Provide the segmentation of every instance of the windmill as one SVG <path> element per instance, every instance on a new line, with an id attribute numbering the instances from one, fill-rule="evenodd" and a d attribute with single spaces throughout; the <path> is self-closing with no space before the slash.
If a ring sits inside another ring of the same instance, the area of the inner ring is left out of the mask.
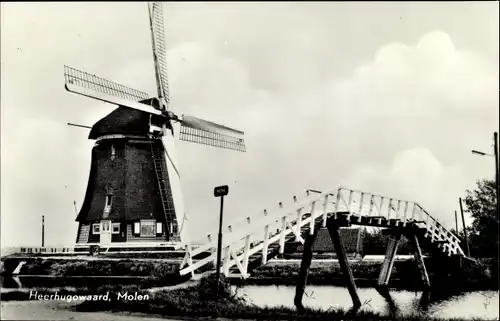
<path id="1" fill-rule="evenodd" d="M 186 217 L 182 197 L 178 162 L 175 153 L 174 139 L 245 152 L 243 132 L 189 115 L 176 115 L 171 110 L 168 84 L 162 3 L 154 2 L 148 5 L 157 93 L 157 97 L 151 97 L 146 93 L 70 67 L 65 66 L 65 87 L 67 91 L 119 106 L 91 127 L 89 138 L 96 140 L 92 153 L 91 167 L 85 199 L 76 220 L 79 224 L 76 243 L 76 247 L 88 248 L 96 245 L 109 248 L 157 247 L 159 243 L 172 245 L 189 242 L 185 227 Z"/>

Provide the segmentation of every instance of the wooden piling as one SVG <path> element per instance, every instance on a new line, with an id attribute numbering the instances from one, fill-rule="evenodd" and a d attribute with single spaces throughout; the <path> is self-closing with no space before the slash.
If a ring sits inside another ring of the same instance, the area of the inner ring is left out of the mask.
<path id="1" fill-rule="evenodd" d="M 430 282 L 428 274 L 426 268 L 422 253 L 417 236 L 414 232 L 411 237 L 412 240 L 415 246 L 415 249 L 414 256 L 417 263 L 425 289 L 429 289 L 430 287 Z"/>
<path id="2" fill-rule="evenodd" d="M 342 239 L 341 239 L 338 231 L 339 227 L 335 221 L 330 219 L 327 223 L 327 227 L 331 238 L 334 245 L 338 260 L 342 271 L 345 276 L 348 282 L 347 286 L 353 302 L 353 310 L 357 310 L 361 306 L 361 302 L 359 297 L 352 273 L 347 257 Z"/>
<path id="3" fill-rule="evenodd" d="M 319 230 L 319 225 L 314 230 L 313 234 L 308 234 L 305 241 L 303 250 L 300 270 L 297 284 L 296 288 L 296 292 L 294 300 L 294 304 L 298 310 L 303 311 L 304 307 L 302 303 L 302 300 L 306 285 L 307 281 L 308 271 L 310 267 L 312 259 L 313 253 L 313 245 L 316 238 Z"/>
<path id="4" fill-rule="evenodd" d="M 378 280 L 378 286 L 386 286 L 388 285 L 393 266 L 396 256 L 398 247 L 401 240 L 401 234 L 392 234 L 389 238 L 388 244 L 387 245 L 385 257 L 382 265 Z"/>

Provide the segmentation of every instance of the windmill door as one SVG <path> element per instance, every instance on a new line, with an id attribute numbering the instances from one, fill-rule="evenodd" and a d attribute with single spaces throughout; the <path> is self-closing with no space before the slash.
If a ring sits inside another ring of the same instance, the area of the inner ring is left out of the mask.
<path id="1" fill-rule="evenodd" d="M 111 221 L 109 220 L 102 220 L 101 222 L 100 241 L 101 246 L 108 245 L 111 243 L 111 233 L 112 235 L 111 226 Z"/>

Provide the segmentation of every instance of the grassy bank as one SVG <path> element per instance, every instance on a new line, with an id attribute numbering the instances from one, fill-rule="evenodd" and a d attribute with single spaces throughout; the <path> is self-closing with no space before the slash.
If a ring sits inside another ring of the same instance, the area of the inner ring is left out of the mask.
<path id="1" fill-rule="evenodd" d="M 163 259 L 182 260 L 185 254 L 182 250 L 177 252 L 143 252 L 131 253 L 109 252 L 103 252 L 99 254 L 99 258 L 119 258 L 124 259 L 131 258 L 142 259 L 140 258 L 149 259 Z M 90 257 L 87 252 L 75 253 L 49 253 L 46 252 L 42 253 L 15 253 L 2 257 L 2 260 L 6 259 L 27 258 L 33 258 L 56 257 L 66 258 L 85 257 Z M 200 258 L 206 257 L 206 253 L 197 256 Z"/>
<path id="2" fill-rule="evenodd" d="M 180 264 L 168 262 L 149 260 L 151 261 L 117 260 L 101 260 L 97 261 L 77 260 L 59 260 L 36 258 L 26 259 L 26 264 L 22 266 L 19 274 L 26 277 L 22 277 L 22 286 L 28 288 L 45 287 L 45 288 L 70 286 L 80 288 L 88 286 L 90 284 L 96 286 L 106 284 L 112 285 L 117 283 L 124 284 L 138 284 L 145 288 L 153 286 L 163 286 L 179 284 L 188 280 L 191 276 L 179 276 L 179 270 Z M 11 287 L 7 284 L 10 280 L 7 274 L 3 281 L 4 287 Z M 16 267 L 19 261 L 14 261 L 12 265 Z M 31 278 L 28 276 L 45 276 Z M 119 279 L 112 277 L 126 277 Z M 10 263 L 7 259 L 6 264 Z"/>
<path id="3" fill-rule="evenodd" d="M 131 277 L 127 280 L 119 281 L 123 284 L 137 284 L 143 287 L 173 285 L 186 281 L 190 276 L 179 276 L 180 263 L 155 260 L 140 261 L 128 259 L 109 260 L 103 259 L 91 261 L 74 259 L 70 260 L 45 259 L 41 258 L 29 258 L 24 261 L 28 262 L 21 268 L 20 275 L 40 275 L 54 277 L 32 280 L 26 277 L 23 283 L 25 287 L 75 286 L 86 285 L 89 279 L 67 278 L 76 276 L 101 277 L 93 281 L 97 284 L 116 284 L 117 281 L 107 277 Z M 461 268 L 452 276 L 444 276 L 435 271 L 447 270 L 431 260 L 427 260 L 426 265 L 432 284 L 439 284 L 445 278 L 448 284 L 450 279 L 458 282 L 451 283 L 463 290 L 475 290 L 498 289 L 498 264 L 496 260 L 484 260 L 479 264 L 469 264 Z M 270 263 L 260 267 L 253 271 L 249 279 L 231 279 L 232 285 L 296 285 L 300 267 L 300 262 Z M 320 262 L 312 262 L 308 277 L 308 283 L 314 285 L 345 285 L 344 276 L 338 262 Z M 395 262 L 392 273 L 390 286 L 394 288 L 413 290 L 421 287 L 421 277 L 416 263 L 412 260 Z M 361 287 L 370 287 L 375 285 L 381 268 L 382 262 L 358 261 L 350 264 L 357 285 Z M 20 260 L 11 259 L 11 263 L 8 259 L 3 262 L 11 265 L 12 271 Z M 198 273 L 210 270 L 214 266 L 204 266 Z"/>
<path id="4" fill-rule="evenodd" d="M 96 260 L 89 260 L 69 259 L 65 260 L 37 258 L 28 258 L 22 260 L 28 263 L 23 265 L 20 271 L 19 275 L 42 275 L 63 277 L 66 276 L 134 276 L 139 277 L 144 276 L 161 278 L 178 274 L 180 266 L 180 262 L 168 262 L 154 259 L 141 261 L 129 259 L 108 260 L 104 259 Z M 20 260 L 18 259 L 7 259 L 3 261 L 6 266 L 11 265 L 10 270 L 13 270 Z M 200 272 L 213 268 L 210 264 L 200 269 Z"/>
<path id="5" fill-rule="evenodd" d="M 21 269 L 20 274 L 25 275 L 39 275 L 62 276 L 148 276 L 160 278 L 178 272 L 179 268 L 179 264 L 166 262 L 144 261 L 121 260 L 117 261 L 110 261 L 102 260 L 96 261 L 74 260 L 57 260 L 37 258 L 26 263 Z"/>
<path id="6" fill-rule="evenodd" d="M 166 274 L 174 273 L 179 270 L 181 260 L 165 261 L 161 253 L 136 253 L 131 256 L 127 254 L 114 253 L 106 256 L 101 256 L 95 260 L 91 260 L 74 257 L 70 257 L 62 259 L 53 259 L 40 256 L 12 257 L 2 258 L 2 262 L 6 271 L 13 271 L 20 261 L 28 262 L 21 269 L 20 274 L 27 275 L 55 275 L 59 276 L 72 275 L 104 275 L 127 276 L 156 276 L 160 277 Z M 213 268 L 213 265 L 209 264 L 199 269 L 202 272 Z M 206 256 L 201 254 L 195 257 L 195 261 Z"/>
<path id="7" fill-rule="evenodd" d="M 236 292 L 232 291 L 228 281 L 224 279 L 220 284 L 220 296 L 216 302 L 214 295 L 215 278 L 211 276 L 202 280 L 198 285 L 189 288 L 166 291 L 159 291 L 153 294 L 149 294 L 149 299 L 141 301 L 129 301 L 118 299 L 116 295 L 110 295 L 111 301 L 85 301 L 78 306 L 78 311 L 121 311 L 157 314 L 169 317 L 217 317 L 264 320 L 404 320 L 446 320 L 444 319 L 430 319 L 429 317 L 420 315 L 408 316 L 395 315 L 391 316 L 385 316 L 377 313 L 361 311 L 355 314 L 349 311 L 340 310 L 318 310 L 310 309 L 300 312 L 295 309 L 283 307 L 269 308 L 262 308 L 246 303 L 244 299 L 238 296 Z M 126 292 L 133 293 L 137 290 L 140 295 L 146 295 L 147 293 L 132 287 L 120 288 L 103 287 L 98 289 L 99 293 L 114 292 Z"/>

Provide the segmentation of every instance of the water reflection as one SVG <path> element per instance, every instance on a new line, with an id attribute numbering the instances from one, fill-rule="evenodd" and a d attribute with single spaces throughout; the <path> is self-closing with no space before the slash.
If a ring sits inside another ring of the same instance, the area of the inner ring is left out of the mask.
<path id="1" fill-rule="evenodd" d="M 453 293 L 439 292 L 429 293 L 394 290 L 379 290 L 372 288 L 358 288 L 358 292 L 362 305 L 360 310 L 371 311 L 390 316 L 419 315 L 423 318 L 439 317 L 444 318 L 457 318 L 493 320 L 499 318 L 498 306 L 499 302 L 498 291 L 478 291 L 462 293 L 457 292 Z M 87 285 L 92 282 L 103 284 L 141 284 L 145 288 L 163 285 L 157 280 L 138 277 L 122 277 L 118 278 L 104 277 L 59 278 L 21 277 L 8 278 L 0 277 L 2 292 L 6 289 L 34 288 L 43 287 L 49 288 L 70 286 L 75 287 Z M 248 286 L 238 287 L 234 286 L 240 295 L 245 297 L 249 302 L 259 306 L 283 306 L 295 308 L 294 304 L 295 286 Z M 349 310 L 352 306 L 352 301 L 347 289 L 343 287 L 329 286 L 307 286 L 302 301 L 305 307 L 321 309 L 338 309 Z"/>
<path id="2" fill-rule="evenodd" d="M 499 302 L 498 291 L 480 291 L 464 293 L 456 293 L 445 295 L 441 293 L 429 295 L 429 293 L 393 290 L 377 292 L 375 288 L 359 288 L 358 293 L 362 303 L 360 311 L 371 311 L 391 316 L 419 315 L 423 317 L 462 318 L 473 318 L 490 320 L 499 318 L 498 306 Z M 324 309 L 351 309 L 352 301 L 346 288 L 331 286 L 308 286 L 302 301 L 305 307 Z M 293 301 L 295 293 L 295 286 L 244 286 L 237 291 L 257 306 L 268 306 L 272 307 L 281 306 L 294 308 Z"/>
<path id="3" fill-rule="evenodd" d="M 1 288 L 14 289 L 18 289 L 23 287 L 19 277 L 15 276 L 16 277 L 6 277 L 0 276 L 0 284 Z"/>
<path id="4" fill-rule="evenodd" d="M 390 315 L 388 316 L 394 317 L 398 314 L 399 310 L 397 305 L 388 288 L 386 287 L 378 287 L 374 289 L 385 299 L 385 300 L 387 304 L 385 314 Z"/>

